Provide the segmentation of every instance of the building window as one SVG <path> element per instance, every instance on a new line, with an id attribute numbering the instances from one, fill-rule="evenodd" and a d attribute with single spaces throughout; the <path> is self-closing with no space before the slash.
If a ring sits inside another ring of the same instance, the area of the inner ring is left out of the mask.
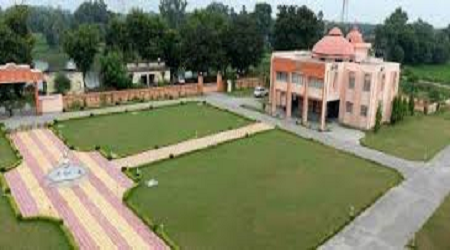
<path id="1" fill-rule="evenodd" d="M 346 112 L 351 114 L 352 112 L 353 114 L 353 103 L 349 102 L 346 102 Z"/>
<path id="2" fill-rule="evenodd" d="M 361 106 L 360 115 L 363 117 L 367 117 L 368 113 L 368 107 L 364 105 Z"/>
<path id="3" fill-rule="evenodd" d="M 354 72 L 350 72 L 349 75 L 349 89 L 354 89 L 355 87 L 355 74 Z"/>
<path id="4" fill-rule="evenodd" d="M 281 82 L 286 83 L 288 82 L 288 73 L 284 72 L 277 72 L 276 74 L 276 78 L 277 82 Z"/>
<path id="5" fill-rule="evenodd" d="M 365 74 L 364 78 L 364 82 L 363 91 L 368 92 L 370 92 L 371 86 L 371 74 Z"/>
<path id="6" fill-rule="evenodd" d="M 297 73 L 292 73 L 292 82 L 297 85 L 301 86 L 303 84 L 302 79 L 303 81 L 302 77 L 303 79 L 302 75 L 301 75 Z"/>
<path id="7" fill-rule="evenodd" d="M 323 81 L 319 80 L 321 79 L 315 78 L 311 78 L 310 80 L 310 84 L 309 86 L 313 87 L 311 88 L 322 89 L 323 87 Z"/>

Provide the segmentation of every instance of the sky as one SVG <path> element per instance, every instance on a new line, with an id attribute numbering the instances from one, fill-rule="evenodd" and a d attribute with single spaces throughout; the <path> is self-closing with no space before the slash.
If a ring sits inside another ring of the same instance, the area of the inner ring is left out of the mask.
<path id="1" fill-rule="evenodd" d="M 432 24 L 437 27 L 446 27 L 450 22 L 450 0 L 349 0 L 349 8 L 348 21 L 355 22 L 380 23 L 398 7 L 401 7 L 408 12 L 411 21 L 420 18 Z M 271 3 L 275 10 L 277 5 L 282 4 L 306 5 L 315 11 L 323 11 L 326 20 L 335 21 L 339 21 L 343 0 L 269 0 L 265 2 Z M 135 7 L 143 8 L 148 11 L 158 12 L 159 0 L 104 0 L 113 11 L 125 11 Z M 45 5 L 60 6 L 65 9 L 74 10 L 84 0 L 0 0 L 0 6 L 4 8 L 16 3 L 24 3 L 34 5 Z M 246 0 L 242 1 L 234 0 L 216 0 L 233 7 L 237 10 L 241 9 L 242 5 L 246 5 L 247 10 L 251 11 L 257 2 L 264 2 L 261 0 Z M 188 10 L 204 7 L 214 0 L 188 0 Z"/>

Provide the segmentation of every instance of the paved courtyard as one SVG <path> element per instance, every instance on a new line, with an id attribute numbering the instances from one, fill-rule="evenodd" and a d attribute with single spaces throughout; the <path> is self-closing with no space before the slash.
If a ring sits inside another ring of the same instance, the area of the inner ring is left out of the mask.
<path id="1" fill-rule="evenodd" d="M 24 132 L 19 132 L 12 134 L 12 139 L 22 155 L 24 159 L 22 164 L 5 175 L 14 197 L 23 216 L 28 217 L 45 216 L 62 219 L 64 223 L 72 233 L 80 249 L 168 249 L 164 242 L 160 239 L 130 210 L 122 202 L 123 193 L 132 186 L 133 182 L 120 172 L 120 168 L 109 162 L 97 153 L 88 153 L 70 152 L 69 156 L 72 161 L 84 165 L 88 170 L 88 174 L 76 185 L 59 186 L 49 185 L 46 175 L 56 166 L 68 149 L 52 132 L 46 129 L 36 129 Z"/>

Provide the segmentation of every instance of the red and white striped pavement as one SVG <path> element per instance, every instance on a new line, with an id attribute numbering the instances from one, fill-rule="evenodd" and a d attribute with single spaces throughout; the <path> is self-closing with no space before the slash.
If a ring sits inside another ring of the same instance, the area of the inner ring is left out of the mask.
<path id="1" fill-rule="evenodd" d="M 21 165 L 5 174 L 8 184 L 21 212 L 24 217 L 47 216 L 62 219 L 73 235 L 80 249 L 168 249 L 165 243 L 159 238 L 121 201 L 125 191 L 132 187 L 133 183 L 121 172 L 119 167 L 108 161 L 96 152 L 91 153 L 71 152 L 68 157 L 74 162 L 80 163 L 88 169 L 88 173 L 86 177 L 74 185 L 60 187 L 49 185 L 46 176 L 53 168 L 57 166 L 67 148 L 52 132 L 45 128 L 13 133 L 11 137 L 24 159 Z"/>

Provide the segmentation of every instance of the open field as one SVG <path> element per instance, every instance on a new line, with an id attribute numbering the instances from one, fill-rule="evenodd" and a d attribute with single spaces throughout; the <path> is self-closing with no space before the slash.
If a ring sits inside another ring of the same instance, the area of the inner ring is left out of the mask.
<path id="1" fill-rule="evenodd" d="M 450 249 L 450 240 L 449 236 L 450 228 L 450 196 L 449 196 L 428 221 L 424 226 L 416 235 L 416 245 L 418 250 L 443 250 Z"/>
<path id="2" fill-rule="evenodd" d="M 362 142 L 366 146 L 400 157 L 410 160 L 414 160 L 418 161 L 425 160 L 429 160 L 434 157 L 437 153 L 450 144 L 450 112 L 426 116 L 422 115 L 417 115 L 413 117 L 408 117 L 400 123 L 394 126 L 384 126 L 377 134 L 368 132 Z"/>
<path id="3" fill-rule="evenodd" d="M 142 216 L 152 219 L 155 224 L 164 225 L 164 229 L 173 240 L 184 249 L 310 249 L 315 247 L 350 221 L 350 209 L 353 205 L 357 214 L 390 188 L 398 184 L 401 178 L 396 172 L 372 163 L 279 130 L 272 130 L 258 135 L 141 168 L 142 183 L 130 193 L 126 201 Z M 149 189 L 144 183 L 152 178 L 159 180 L 159 186 Z"/>
<path id="4" fill-rule="evenodd" d="M 435 65 L 426 65 L 410 66 L 406 66 L 405 69 L 409 70 L 415 74 L 418 78 L 422 80 L 441 83 L 450 85 L 450 64 L 448 63 L 449 64 Z"/>
<path id="5" fill-rule="evenodd" d="M 67 140 L 68 144 L 81 148 L 83 150 L 93 150 L 96 146 L 100 146 L 107 151 L 111 151 L 121 156 L 135 154 L 143 151 L 176 143 L 197 137 L 200 137 L 235 128 L 250 124 L 250 121 L 230 113 L 222 111 L 201 103 L 189 103 L 185 104 L 159 108 L 149 111 L 131 112 L 111 115 L 107 115 L 66 121 L 59 123 L 56 127 Z"/>

